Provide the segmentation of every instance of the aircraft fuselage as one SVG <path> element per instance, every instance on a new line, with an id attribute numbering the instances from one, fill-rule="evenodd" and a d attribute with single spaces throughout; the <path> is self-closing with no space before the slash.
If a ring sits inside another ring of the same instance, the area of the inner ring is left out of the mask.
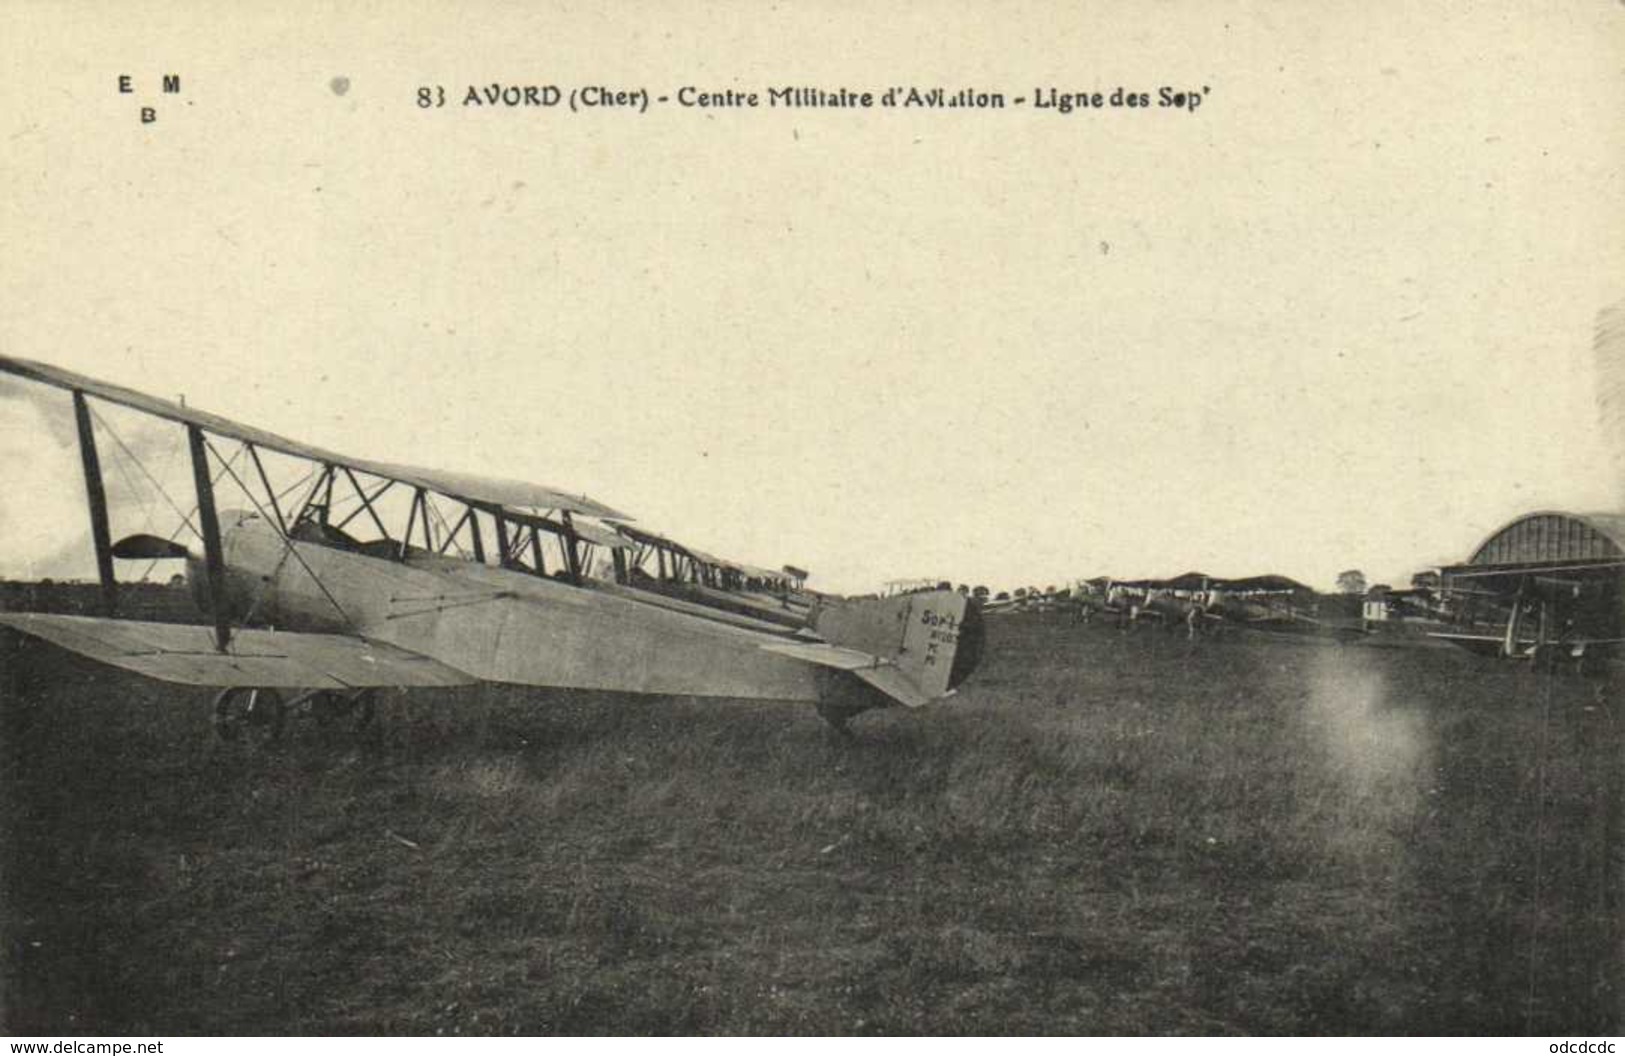
<path id="1" fill-rule="evenodd" d="M 353 634 L 426 655 L 484 680 L 626 692 L 818 701 L 825 674 L 817 668 L 760 648 L 771 635 L 532 575 L 447 557 L 413 556 L 397 561 L 284 538 L 256 514 L 222 515 L 226 607 L 233 619 L 283 630 Z M 201 566 L 189 569 L 193 584 L 202 584 Z"/>

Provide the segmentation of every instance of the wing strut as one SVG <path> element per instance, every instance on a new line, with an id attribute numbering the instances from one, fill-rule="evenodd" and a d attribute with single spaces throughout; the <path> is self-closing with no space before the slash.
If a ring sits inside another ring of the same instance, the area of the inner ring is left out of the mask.
<path id="1" fill-rule="evenodd" d="M 112 556 L 107 502 L 89 410 L 83 391 L 74 389 L 72 396 L 85 482 L 96 560 L 102 593 L 103 615 L 112 616 L 116 614 L 117 592 Z"/>
<path id="2" fill-rule="evenodd" d="M 485 553 L 481 528 L 474 505 L 469 505 L 467 511 L 467 519 L 471 533 L 473 553 L 475 562 L 481 564 L 485 563 Z"/>
<path id="3" fill-rule="evenodd" d="M 567 560 L 567 566 L 571 581 L 577 585 L 581 585 L 583 579 L 580 555 L 577 548 L 578 537 L 574 529 L 573 521 L 569 510 L 562 510 L 561 519 L 566 529 L 564 548 Z"/>
<path id="4" fill-rule="evenodd" d="M 540 539 L 539 528 L 533 523 L 530 527 L 530 546 L 536 573 L 540 577 L 546 574 L 542 547 Z"/>
<path id="5" fill-rule="evenodd" d="M 191 455 L 201 533 L 204 542 L 208 605 L 214 624 L 217 651 L 224 653 L 230 640 L 230 632 L 225 601 L 223 549 L 207 456 L 207 447 L 203 431 L 197 424 L 186 425 Z"/>
<path id="6" fill-rule="evenodd" d="M 500 507 L 492 513 L 494 522 L 498 553 L 498 568 L 511 568 L 511 558 L 510 543 L 505 522 Z"/>

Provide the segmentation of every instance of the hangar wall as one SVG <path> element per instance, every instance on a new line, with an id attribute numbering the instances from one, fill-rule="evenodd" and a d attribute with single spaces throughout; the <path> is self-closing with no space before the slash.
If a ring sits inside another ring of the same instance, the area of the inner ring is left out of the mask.
<path id="1" fill-rule="evenodd" d="M 1542 511 L 1520 517 L 1499 529 L 1480 544 L 1467 563 L 1474 565 L 1504 565 L 1575 561 L 1616 560 L 1625 556 L 1625 513 L 1574 514 L 1551 511 Z"/>

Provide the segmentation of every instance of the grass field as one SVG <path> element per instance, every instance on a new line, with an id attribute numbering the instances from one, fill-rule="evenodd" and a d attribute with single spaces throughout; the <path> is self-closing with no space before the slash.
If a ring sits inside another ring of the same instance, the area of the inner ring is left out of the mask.
<path id="1" fill-rule="evenodd" d="M 851 742 L 835 737 L 808 709 L 714 701 L 646 701 L 496 690 L 401 695 L 380 708 L 380 729 L 360 738 L 300 727 L 275 751 L 216 742 L 206 696 L 110 674 L 41 646 L 1 640 L 3 1030 L 31 1034 L 723 1032 L 732 1033 L 1619 1033 L 1625 1008 L 1625 929 L 1621 917 L 1625 761 L 1618 676 L 1549 678 L 1444 650 L 1368 648 L 1240 636 L 1216 641 L 1070 625 L 1031 613 L 991 621 L 985 664 L 954 701 L 920 712 L 864 715 Z"/>

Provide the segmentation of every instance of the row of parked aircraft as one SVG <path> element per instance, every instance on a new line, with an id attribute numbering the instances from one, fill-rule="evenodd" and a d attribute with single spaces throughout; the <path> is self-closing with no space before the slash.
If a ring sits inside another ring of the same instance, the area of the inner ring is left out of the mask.
<path id="1" fill-rule="evenodd" d="M 1380 588 L 1363 598 L 1361 613 L 1326 614 L 1322 597 L 1307 585 L 1277 574 L 1225 580 L 1195 571 L 1167 579 L 1117 580 L 1105 577 L 1079 581 L 1072 587 L 989 604 L 983 608 L 990 614 L 1034 609 L 1064 609 L 1085 623 L 1098 614 L 1114 618 L 1126 629 L 1146 621 L 1174 629 L 1183 625 L 1192 636 L 1215 624 L 1279 631 L 1299 631 L 1340 638 L 1362 637 L 1384 626 L 1414 628 L 1416 637 L 1445 642 L 1476 653 L 1555 669 L 1567 661 L 1578 671 L 1588 661 L 1613 657 L 1623 649 L 1620 575 L 1625 574 L 1625 561 L 1601 569 L 1593 562 L 1582 567 L 1454 569 L 1447 579 L 1433 573 L 1408 589 Z"/>
<path id="2" fill-rule="evenodd" d="M 0 373 L 68 392 L 74 415 L 104 612 L 97 616 L 3 612 L 0 624 L 105 664 L 171 683 L 219 687 L 215 719 L 224 733 L 278 729 L 290 709 L 367 716 L 377 689 L 491 682 L 612 692 L 807 702 L 838 729 L 859 712 L 885 706 L 920 707 L 951 694 L 976 668 L 982 649 L 981 615 L 969 599 L 950 589 L 850 601 L 808 590 L 800 568 L 772 570 L 718 558 L 630 523 L 633 518 L 601 502 L 554 488 L 350 457 L 47 364 L 0 356 Z M 192 465 L 192 543 L 142 533 L 113 540 L 95 427 L 104 402 L 183 428 Z M 179 561 L 210 626 L 120 619 L 116 561 Z"/>
<path id="3" fill-rule="evenodd" d="M 1295 629 L 1341 630 L 1340 626 L 1317 616 L 1318 596 L 1311 587 L 1277 574 L 1225 579 L 1198 572 L 1190 572 L 1172 578 L 1123 581 L 1100 579 L 1081 582 L 1075 589 L 1080 609 L 1116 614 L 1131 625 L 1144 619 L 1171 625 L 1183 623 L 1194 632 L 1207 622 L 1218 622 L 1250 626 Z"/>
<path id="4" fill-rule="evenodd" d="M 1210 621 L 1258 627 L 1339 629 L 1338 625 L 1316 615 L 1318 596 L 1312 588 L 1281 575 L 1267 575 L 1226 579 L 1195 571 L 1167 579 L 1118 580 L 1108 577 L 1080 580 L 1069 588 L 1030 593 L 1024 597 L 989 603 L 983 608 L 990 613 L 1037 608 L 1060 608 L 1070 611 L 1077 620 L 1088 621 L 1099 615 L 1114 617 L 1128 628 L 1146 621 L 1171 627 L 1183 624 L 1194 632 Z"/>

